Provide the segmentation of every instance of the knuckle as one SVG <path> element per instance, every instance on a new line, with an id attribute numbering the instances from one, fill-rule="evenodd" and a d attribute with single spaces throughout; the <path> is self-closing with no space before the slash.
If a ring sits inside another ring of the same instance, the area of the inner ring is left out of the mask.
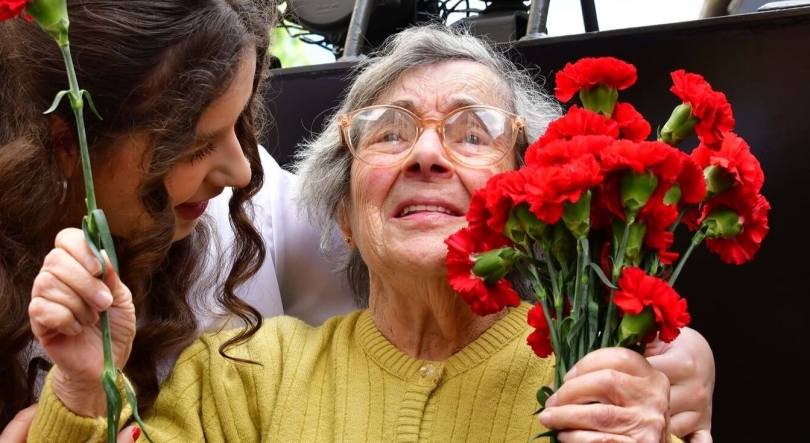
<path id="1" fill-rule="evenodd" d="M 604 405 L 603 407 L 597 408 L 593 418 L 595 423 L 599 429 L 610 429 L 614 427 L 617 422 L 619 415 L 618 406 L 612 405 Z"/>
<path id="2" fill-rule="evenodd" d="M 69 228 L 59 231 L 56 236 L 54 243 L 57 248 L 61 247 L 66 246 L 75 241 L 79 232 L 82 232 L 75 228 Z"/>

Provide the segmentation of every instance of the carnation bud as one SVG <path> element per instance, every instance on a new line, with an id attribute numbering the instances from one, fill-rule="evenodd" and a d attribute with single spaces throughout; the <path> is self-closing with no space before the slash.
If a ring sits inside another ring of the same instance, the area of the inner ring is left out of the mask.
<path id="1" fill-rule="evenodd" d="M 546 223 L 538 219 L 530 210 L 528 204 L 524 203 L 510 209 L 509 217 L 505 225 L 503 234 L 517 244 L 527 247 L 530 239 L 538 240 L 544 237 L 547 225 Z"/>
<path id="2" fill-rule="evenodd" d="M 672 146 L 676 146 L 684 140 L 694 133 L 694 126 L 698 123 L 698 119 L 692 115 L 691 105 L 688 103 L 683 103 L 674 109 L 669 119 L 659 133 L 659 140 Z"/>
<path id="3" fill-rule="evenodd" d="M 472 267 L 473 274 L 482 279 L 487 285 L 494 285 L 508 273 L 517 257 L 517 253 L 513 248 L 507 247 L 497 249 L 488 251 L 475 255 L 475 262 Z"/>
<path id="4" fill-rule="evenodd" d="M 721 238 L 729 238 L 734 237 L 740 233 L 743 229 L 742 221 L 739 215 L 731 209 L 722 206 L 714 209 L 707 215 L 702 224 L 708 228 L 705 235 L 708 238 L 716 239 Z"/>
<path id="5" fill-rule="evenodd" d="M 625 210 L 628 223 L 632 223 L 639 212 L 646 204 L 658 185 L 658 178 L 652 172 L 646 171 L 642 175 L 629 170 L 623 173 L 620 177 L 620 199 Z"/>
<path id="6" fill-rule="evenodd" d="M 610 118 L 614 110 L 615 105 L 618 99 L 618 90 L 615 88 L 610 88 L 603 84 L 599 84 L 589 89 L 581 89 L 579 95 L 584 108 L 591 111 L 604 114 L 608 118 Z"/>
<path id="7" fill-rule="evenodd" d="M 69 23 L 66 0 L 32 0 L 26 6 L 26 13 L 34 19 L 40 26 L 44 30 L 52 37 L 57 40 L 60 46 L 67 46 L 68 42 L 68 31 Z"/>
<path id="8" fill-rule="evenodd" d="M 724 168 L 714 165 L 704 168 L 704 175 L 706 183 L 707 191 L 704 201 L 708 200 L 713 197 L 732 187 L 735 182 L 733 178 L 727 172 Z"/>
<path id="9" fill-rule="evenodd" d="M 568 263 L 573 249 L 572 236 L 568 229 L 560 223 L 553 225 L 551 231 L 551 238 L 548 247 L 550 254 L 560 263 Z"/>
<path id="10" fill-rule="evenodd" d="M 624 258 L 624 266 L 639 266 L 643 258 L 643 241 L 646 234 L 647 225 L 636 223 L 632 223 L 629 227 L 628 239 L 625 247 Z M 613 251 L 617 250 L 626 225 L 621 220 L 614 220 L 613 225 L 613 240 L 617 246 Z"/>
<path id="11" fill-rule="evenodd" d="M 578 241 L 588 236 L 590 225 L 590 217 L 591 191 L 587 190 L 580 197 L 576 203 L 565 202 L 562 217 L 566 227 Z"/>
<path id="12" fill-rule="evenodd" d="M 655 315 L 651 306 L 645 306 L 639 314 L 634 315 L 625 313 L 618 328 L 617 342 L 617 346 L 624 347 L 629 347 L 638 343 L 651 332 L 652 332 L 655 326 Z"/>

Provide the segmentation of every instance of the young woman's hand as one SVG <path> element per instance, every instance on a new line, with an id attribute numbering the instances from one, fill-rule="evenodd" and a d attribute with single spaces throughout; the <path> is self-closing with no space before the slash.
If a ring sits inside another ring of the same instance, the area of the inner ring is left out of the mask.
<path id="1" fill-rule="evenodd" d="M 12 420 L 7 425 L 0 434 L 0 443 L 25 443 L 32 423 L 35 416 L 38 404 L 34 404 L 18 412 Z"/>
<path id="2" fill-rule="evenodd" d="M 47 256 L 33 286 L 29 314 L 32 330 L 51 360 L 56 366 L 52 381 L 54 391 L 63 403 L 75 414 L 94 417 L 104 415 L 106 408 L 106 400 L 101 383 L 101 375 L 104 368 L 101 327 L 98 313 L 107 310 L 112 338 L 113 355 L 116 367 L 123 367 L 129 356 L 136 329 L 135 311 L 130 291 L 120 280 L 109 261 L 105 255 L 107 273 L 104 282 L 97 277 L 101 275 L 101 265 L 87 246 L 83 232 L 78 229 L 69 228 L 62 231 L 57 235 L 54 248 Z"/>

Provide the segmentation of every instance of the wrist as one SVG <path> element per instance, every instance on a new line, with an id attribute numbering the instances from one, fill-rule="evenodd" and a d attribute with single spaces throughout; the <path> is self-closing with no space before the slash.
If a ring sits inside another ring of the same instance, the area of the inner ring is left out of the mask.
<path id="1" fill-rule="evenodd" d="M 64 373 L 56 366 L 53 374 L 52 385 L 52 389 L 64 406 L 76 415 L 88 417 L 100 417 L 106 415 L 106 396 L 102 385 L 100 376 L 95 382 L 80 381 L 72 378 Z"/>

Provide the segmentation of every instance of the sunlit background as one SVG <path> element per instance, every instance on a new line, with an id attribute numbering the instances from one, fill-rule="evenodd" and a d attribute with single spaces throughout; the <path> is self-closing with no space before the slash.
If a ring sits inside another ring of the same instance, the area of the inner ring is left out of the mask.
<path id="1" fill-rule="evenodd" d="M 699 17 L 704 0 L 595 0 L 599 30 L 602 31 L 695 20 Z M 280 60 L 282 67 L 303 66 L 335 62 L 336 58 L 330 49 L 319 45 L 307 43 L 299 38 L 292 37 L 287 29 L 281 27 L 275 30 L 276 42 L 271 52 Z M 585 32 L 581 9 L 580 0 L 551 0 L 547 22 L 548 36 L 558 36 L 576 34 Z M 465 17 L 466 13 L 453 13 L 448 16 L 446 24 L 450 24 Z M 486 5 L 484 1 L 470 0 L 470 9 L 483 9 Z M 282 9 L 287 5 L 283 4 Z"/>

